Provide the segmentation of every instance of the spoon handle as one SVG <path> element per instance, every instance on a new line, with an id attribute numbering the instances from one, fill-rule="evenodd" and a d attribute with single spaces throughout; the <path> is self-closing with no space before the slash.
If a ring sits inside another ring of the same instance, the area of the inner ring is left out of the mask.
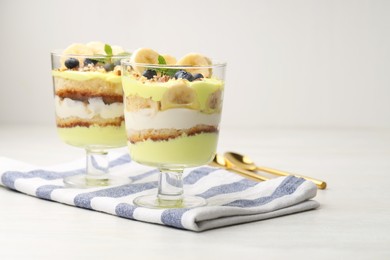
<path id="1" fill-rule="evenodd" d="M 245 170 L 237 167 L 231 166 L 232 167 L 227 167 L 228 170 L 230 170 L 234 171 L 239 174 L 250 179 L 257 181 L 265 181 L 269 180 L 269 179 L 263 176 L 261 176 L 257 174 L 250 171 Z"/>
<path id="2" fill-rule="evenodd" d="M 319 189 L 325 189 L 327 185 L 328 184 L 324 181 L 309 177 L 297 174 L 294 174 L 278 170 L 266 167 L 261 167 L 257 166 L 255 170 L 267 172 L 273 174 L 283 176 L 287 176 L 292 175 L 298 177 L 303 178 L 307 180 L 311 181 L 316 184 Z"/>
<path id="3" fill-rule="evenodd" d="M 268 178 L 261 176 L 253 172 L 246 170 L 234 166 L 228 165 L 230 166 L 223 166 L 219 164 L 212 162 L 208 164 L 210 165 L 210 166 L 222 168 L 228 170 L 233 171 L 238 174 L 246 178 L 250 179 L 254 181 L 264 181 L 268 180 Z"/>

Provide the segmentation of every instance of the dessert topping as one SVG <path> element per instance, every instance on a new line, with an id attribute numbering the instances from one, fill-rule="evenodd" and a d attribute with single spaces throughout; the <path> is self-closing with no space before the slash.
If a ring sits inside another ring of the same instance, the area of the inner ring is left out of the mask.
<path id="1" fill-rule="evenodd" d="M 134 63 L 151 64 L 159 64 L 159 57 L 160 55 L 155 51 L 151 49 L 147 48 L 141 48 L 136 50 L 135 50 L 131 56 L 130 61 L 130 62 Z M 134 69 L 141 73 L 142 73 L 144 69 L 139 67 L 134 68 Z"/>
<path id="2" fill-rule="evenodd" d="M 143 76 L 147 78 L 147 79 L 151 79 L 155 76 L 157 76 L 157 72 L 154 70 L 148 69 L 144 71 L 142 75 Z"/>
<path id="3" fill-rule="evenodd" d="M 79 66 L 79 60 L 74 58 L 69 58 L 66 60 L 65 61 L 64 65 L 69 69 L 73 69 Z"/>
<path id="4" fill-rule="evenodd" d="M 133 65 L 132 68 L 134 72 L 133 75 L 138 78 L 142 75 L 145 79 L 160 82 L 165 82 L 170 78 L 181 79 L 185 79 L 189 81 L 200 80 L 205 77 L 211 77 L 211 70 L 210 66 L 212 64 L 210 59 L 198 53 L 191 53 L 184 56 L 178 62 L 174 56 L 166 54 L 161 55 L 157 52 L 149 48 L 140 48 L 134 51 L 130 59 L 131 63 L 154 65 L 173 65 L 165 67 L 163 66 L 157 68 L 149 69 L 145 66 L 137 65 Z M 189 66 L 185 70 L 174 67 Z M 153 75 L 150 71 L 154 71 Z"/>
<path id="5" fill-rule="evenodd" d="M 116 66 L 112 63 L 107 63 L 103 65 L 103 68 L 106 70 L 104 71 L 110 72 L 108 71 L 113 71 L 115 67 Z"/>
<path id="6" fill-rule="evenodd" d="M 206 66 L 210 66 L 212 63 L 209 58 L 197 53 L 190 53 L 181 58 L 177 63 L 178 65 L 193 66 L 195 67 L 200 66 L 198 67 Z M 211 69 L 209 68 L 191 68 L 187 69 L 187 71 L 192 73 L 193 74 L 199 73 L 203 75 L 204 77 L 208 77 L 211 76 Z"/>
<path id="7" fill-rule="evenodd" d="M 96 65 L 98 61 L 93 59 L 87 58 L 84 60 L 84 66 L 87 66 L 89 64 Z"/>
<path id="8" fill-rule="evenodd" d="M 76 69 L 76 68 L 80 71 L 91 71 L 108 72 L 113 71 L 116 75 L 120 74 L 120 61 L 123 56 L 128 56 L 131 54 L 124 51 L 123 47 L 117 46 L 110 46 L 109 44 L 105 44 L 101 42 L 90 42 L 86 44 L 75 43 L 66 48 L 63 52 L 63 55 L 60 62 L 64 65 L 58 70 L 62 71 L 68 69 Z M 85 58 L 86 55 L 89 58 Z"/>
<path id="9" fill-rule="evenodd" d="M 201 79 L 205 77 L 200 73 L 197 73 L 193 75 L 193 80 Z"/>
<path id="10" fill-rule="evenodd" d="M 164 59 L 165 60 L 165 64 L 171 65 L 175 65 L 177 62 L 176 58 L 175 57 L 168 54 L 161 54 L 161 55 Z"/>
<path id="11" fill-rule="evenodd" d="M 174 78 L 175 76 L 175 79 L 181 78 L 183 79 L 187 79 L 189 81 L 193 81 L 193 76 L 192 74 L 188 72 L 183 70 L 179 70 L 179 71 L 175 73 Z"/>

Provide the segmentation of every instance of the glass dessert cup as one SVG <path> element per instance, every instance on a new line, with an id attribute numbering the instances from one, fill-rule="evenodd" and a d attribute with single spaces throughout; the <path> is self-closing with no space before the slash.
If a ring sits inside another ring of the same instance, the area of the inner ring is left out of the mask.
<path id="1" fill-rule="evenodd" d="M 226 64 L 222 63 L 204 66 L 188 66 L 135 63 L 125 58 L 122 62 L 122 82 L 125 98 L 125 115 L 127 138 L 131 158 L 138 163 L 159 168 L 159 173 L 157 194 L 141 196 L 134 199 L 133 204 L 149 208 L 192 208 L 206 205 L 206 201 L 201 197 L 185 195 L 182 177 L 184 169 L 204 165 L 210 162 L 214 157 L 217 147 L 219 127 L 221 115 L 224 86 L 224 77 Z"/>
<path id="2" fill-rule="evenodd" d="M 115 186 L 131 183 L 129 178 L 109 175 L 108 149 L 126 146 L 126 137 L 123 110 L 123 94 L 121 80 L 120 60 L 130 56 L 126 55 L 109 56 L 103 55 L 99 56 L 94 54 L 86 55 L 65 54 L 61 51 L 51 53 L 53 83 L 55 106 L 56 123 L 59 137 L 64 142 L 70 145 L 86 149 L 86 174 L 64 177 L 64 182 L 68 187 L 83 188 L 106 186 Z"/>

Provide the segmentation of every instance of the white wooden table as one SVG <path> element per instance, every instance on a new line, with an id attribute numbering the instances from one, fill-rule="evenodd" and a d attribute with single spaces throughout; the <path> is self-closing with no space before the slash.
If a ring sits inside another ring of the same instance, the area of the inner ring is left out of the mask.
<path id="1" fill-rule="evenodd" d="M 198 233 L 124 219 L 106 214 L 64 205 L 35 198 L 0 187 L 0 259 L 240 259 L 390 259 L 390 129 L 287 129 L 235 128 L 223 127 L 221 133 L 219 151 L 234 150 L 250 155 L 257 163 L 274 168 L 295 172 L 326 180 L 328 184 L 328 190 L 318 192 L 316 199 L 322 204 L 318 210 L 257 222 L 234 226 Z M 49 165 L 72 160 L 84 156 L 83 151 L 63 144 L 57 137 L 54 126 L 0 125 L 0 155 L 39 165 Z"/>

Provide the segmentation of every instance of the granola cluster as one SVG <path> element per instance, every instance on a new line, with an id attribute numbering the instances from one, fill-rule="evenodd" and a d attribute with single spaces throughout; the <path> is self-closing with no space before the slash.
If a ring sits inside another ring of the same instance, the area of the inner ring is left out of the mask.
<path id="1" fill-rule="evenodd" d="M 62 67 L 56 70 L 59 71 L 67 71 L 71 70 L 71 71 L 90 72 L 96 72 L 107 73 L 111 72 L 115 75 L 120 76 L 121 74 L 121 66 L 119 65 L 115 65 L 112 70 L 107 70 L 103 64 L 98 64 L 100 63 L 95 64 L 91 63 L 81 67 L 79 66 L 70 69 L 66 67 Z"/>

